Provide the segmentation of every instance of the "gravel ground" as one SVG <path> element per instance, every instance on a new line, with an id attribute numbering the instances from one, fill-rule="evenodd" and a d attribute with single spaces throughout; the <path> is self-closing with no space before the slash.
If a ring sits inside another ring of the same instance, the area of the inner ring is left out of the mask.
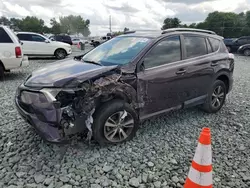
<path id="1" fill-rule="evenodd" d="M 17 113 L 13 101 L 16 88 L 31 71 L 55 61 L 51 59 L 36 59 L 30 60 L 30 66 L 20 70 L 16 70 L 6 75 L 6 80 L 0 83 L 0 99 L 1 103 L 0 112 L 0 187 L 26 187 L 30 188 L 43 187 L 57 188 L 61 187 L 66 188 L 80 187 L 87 188 L 118 187 L 147 187 L 151 188 L 170 187 L 182 187 L 189 169 L 197 144 L 197 140 L 202 127 L 207 126 L 212 129 L 212 137 L 214 181 L 214 187 L 223 188 L 229 187 L 242 188 L 250 187 L 250 139 L 249 135 L 250 129 L 250 58 L 236 56 L 235 81 L 233 90 L 228 97 L 226 104 L 220 112 L 212 115 L 206 114 L 195 108 L 180 111 L 161 116 L 152 120 L 144 122 L 141 126 L 136 137 L 131 141 L 117 146 L 101 147 L 94 143 L 90 145 L 80 140 L 68 145 L 54 145 L 45 143 L 33 130 L 30 126 L 21 119 Z"/>

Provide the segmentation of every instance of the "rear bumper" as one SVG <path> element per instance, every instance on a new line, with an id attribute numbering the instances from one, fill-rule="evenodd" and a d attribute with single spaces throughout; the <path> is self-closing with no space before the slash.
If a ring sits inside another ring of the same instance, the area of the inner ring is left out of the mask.
<path id="1" fill-rule="evenodd" d="M 29 63 L 28 56 L 23 56 L 23 58 L 21 62 L 21 67 L 25 67 L 29 65 Z"/>

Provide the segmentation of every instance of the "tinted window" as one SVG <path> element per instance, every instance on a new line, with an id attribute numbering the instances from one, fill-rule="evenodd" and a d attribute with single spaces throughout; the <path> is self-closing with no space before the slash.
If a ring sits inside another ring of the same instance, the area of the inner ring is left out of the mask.
<path id="1" fill-rule="evenodd" d="M 238 40 L 238 44 L 243 45 L 243 44 L 247 44 L 248 42 L 247 38 L 242 38 Z"/>
<path id="2" fill-rule="evenodd" d="M 159 43 L 147 54 L 144 60 L 144 64 L 145 68 L 149 68 L 162 65 L 173 62 L 181 60 L 181 48 L 179 35 L 174 37 L 170 37 Z"/>
<path id="3" fill-rule="evenodd" d="M 212 53 L 213 52 L 212 49 L 210 42 L 206 39 L 207 45 L 208 53 Z"/>
<path id="4" fill-rule="evenodd" d="M 205 38 L 197 36 L 185 36 L 184 40 L 187 56 L 187 58 L 191 58 L 201 56 L 207 54 L 207 52 Z"/>
<path id="5" fill-rule="evenodd" d="M 17 38 L 18 36 L 19 40 L 24 41 L 32 41 L 31 35 L 27 34 L 17 34 Z"/>
<path id="6" fill-rule="evenodd" d="M 212 46 L 212 48 L 214 52 L 217 51 L 218 51 L 220 44 L 220 40 L 212 38 L 209 38 L 210 42 Z"/>
<path id="7" fill-rule="evenodd" d="M 1 29 L 0 27 L 0 43 L 13 43 L 13 42 L 9 36 L 2 27 Z"/>
<path id="8" fill-rule="evenodd" d="M 55 40 L 62 40 L 62 38 L 63 37 L 59 36 L 54 37 L 57 39 Z"/>
<path id="9" fill-rule="evenodd" d="M 67 41 L 71 41 L 71 40 L 70 36 L 63 36 L 63 39 Z"/>
<path id="10" fill-rule="evenodd" d="M 32 35 L 32 41 L 39 42 L 44 42 L 45 40 L 46 39 L 38 35 Z"/>

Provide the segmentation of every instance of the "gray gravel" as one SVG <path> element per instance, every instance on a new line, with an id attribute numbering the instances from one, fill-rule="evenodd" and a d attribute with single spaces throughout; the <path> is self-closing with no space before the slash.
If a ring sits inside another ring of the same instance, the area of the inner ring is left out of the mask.
<path id="1" fill-rule="evenodd" d="M 56 61 L 52 59 L 36 59 L 30 60 L 30 67 L 19 70 L 15 70 L 7 74 L 4 82 L 0 82 L 0 99 L 1 103 L 0 110 L 0 187 L 25 187 L 74 188 L 81 187 L 85 188 L 118 187 L 166 187 L 182 187 L 189 169 L 194 153 L 201 128 L 208 125 L 212 130 L 212 137 L 214 181 L 214 187 L 224 188 L 228 187 L 243 188 L 250 187 L 250 136 L 250 58 L 244 57 L 236 57 L 235 79 L 234 88 L 228 97 L 226 104 L 218 114 L 206 114 L 196 108 L 183 110 L 159 117 L 143 123 L 136 137 L 131 141 L 117 146 L 101 147 L 94 143 L 90 145 L 80 140 L 73 144 L 65 145 L 53 145 L 45 143 L 33 130 L 28 124 L 23 121 L 17 113 L 13 101 L 16 88 L 31 71 Z"/>

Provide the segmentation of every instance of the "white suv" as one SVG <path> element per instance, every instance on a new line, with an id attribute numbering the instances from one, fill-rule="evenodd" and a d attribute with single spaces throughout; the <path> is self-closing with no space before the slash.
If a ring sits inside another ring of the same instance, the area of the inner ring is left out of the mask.
<path id="1" fill-rule="evenodd" d="M 56 41 L 52 41 L 46 37 L 40 34 L 31 32 L 19 32 L 18 31 L 17 36 L 23 44 L 23 46 L 24 54 L 30 56 L 54 56 L 59 59 L 63 59 L 68 55 L 72 53 L 72 50 L 70 45 L 65 43 Z"/>
<path id="2" fill-rule="evenodd" d="M 20 42 L 16 36 L 12 31 L 12 30 L 5 26 L 1 26 L 0 24 L 0 78 L 3 78 L 4 74 L 4 72 L 8 72 L 12 69 L 21 67 L 22 66 L 26 66 L 29 64 L 27 56 L 23 56 L 22 47 L 20 43 Z"/>

